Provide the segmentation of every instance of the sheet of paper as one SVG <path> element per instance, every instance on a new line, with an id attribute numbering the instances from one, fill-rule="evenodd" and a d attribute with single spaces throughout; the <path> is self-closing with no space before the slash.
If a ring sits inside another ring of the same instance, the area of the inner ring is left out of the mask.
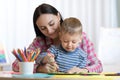
<path id="1" fill-rule="evenodd" d="M 53 76 L 53 75 L 46 74 L 42 73 L 36 73 L 32 74 L 22 74 L 24 75 L 20 74 L 13 74 L 12 76 L 16 78 L 49 78 Z"/>

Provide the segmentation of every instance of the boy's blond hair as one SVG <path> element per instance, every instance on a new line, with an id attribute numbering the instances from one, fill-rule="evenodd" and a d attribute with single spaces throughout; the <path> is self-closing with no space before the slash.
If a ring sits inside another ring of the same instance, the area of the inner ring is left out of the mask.
<path id="1" fill-rule="evenodd" d="M 66 18 L 61 25 L 60 32 L 68 33 L 72 35 L 73 34 L 75 33 L 79 33 L 81 36 L 82 32 L 82 25 L 79 19 L 72 17 L 68 18 Z"/>

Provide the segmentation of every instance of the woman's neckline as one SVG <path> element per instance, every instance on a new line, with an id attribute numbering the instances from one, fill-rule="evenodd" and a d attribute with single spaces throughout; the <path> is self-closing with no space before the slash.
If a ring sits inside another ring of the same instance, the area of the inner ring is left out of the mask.
<path id="1" fill-rule="evenodd" d="M 60 45 L 60 40 L 58 36 L 57 38 L 53 39 L 53 45 L 58 46 L 56 45 Z"/>

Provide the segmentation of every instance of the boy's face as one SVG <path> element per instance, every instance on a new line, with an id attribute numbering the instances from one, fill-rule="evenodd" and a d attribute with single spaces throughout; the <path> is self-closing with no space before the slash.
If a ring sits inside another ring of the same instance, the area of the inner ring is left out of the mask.
<path id="1" fill-rule="evenodd" d="M 60 36 L 61 43 L 63 48 L 67 51 L 70 51 L 71 52 L 75 50 L 78 46 L 81 41 L 81 37 L 80 34 L 76 33 L 71 35 L 72 34 L 66 33 L 61 33 Z"/>

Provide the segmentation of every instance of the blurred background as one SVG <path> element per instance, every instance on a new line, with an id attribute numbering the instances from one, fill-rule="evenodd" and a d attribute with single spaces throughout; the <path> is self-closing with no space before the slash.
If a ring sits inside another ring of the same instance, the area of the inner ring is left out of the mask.
<path id="1" fill-rule="evenodd" d="M 19 48 L 23 49 L 24 47 L 28 47 L 35 37 L 35 35 L 33 25 L 33 13 L 36 7 L 41 4 L 43 3 L 47 3 L 50 4 L 55 7 L 59 10 L 63 18 L 71 17 L 75 17 L 79 18 L 83 25 L 83 29 L 87 34 L 87 35 L 89 38 L 94 44 L 95 50 L 98 56 L 101 60 L 104 65 L 105 63 L 104 71 L 110 71 L 110 69 L 109 68 L 113 67 L 110 65 L 114 65 L 114 71 L 120 71 L 119 67 L 118 69 L 119 62 L 120 60 L 118 56 L 120 56 L 120 28 L 120 8 L 119 10 L 120 4 L 120 0 L 0 0 L 0 41 L 5 44 L 4 45 L 6 49 L 5 50 L 8 56 L 10 64 L 14 61 L 15 57 L 14 57 L 11 52 L 15 47 L 15 49 Z M 110 66 L 105 66 L 109 64 Z"/>

